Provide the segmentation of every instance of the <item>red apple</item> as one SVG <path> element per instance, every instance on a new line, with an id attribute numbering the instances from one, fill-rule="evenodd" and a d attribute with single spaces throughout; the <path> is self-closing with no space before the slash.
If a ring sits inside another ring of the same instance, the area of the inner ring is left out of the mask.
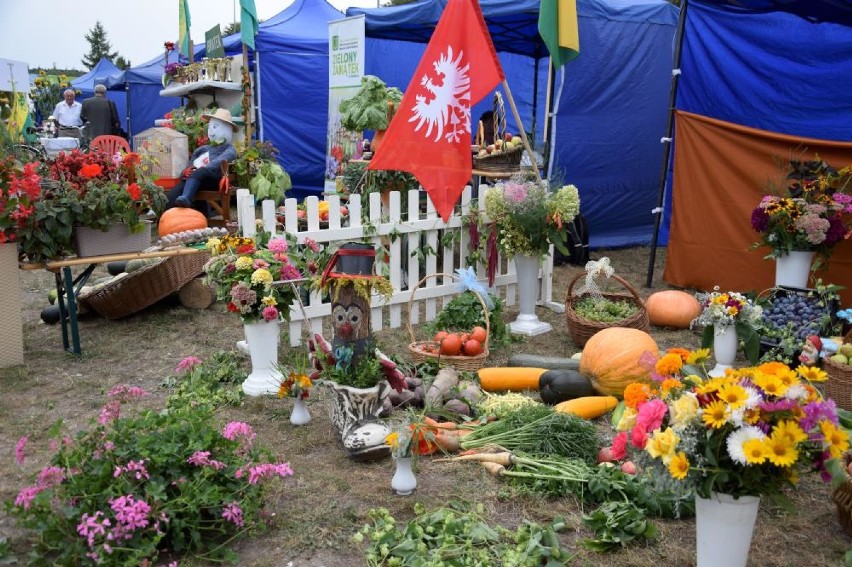
<path id="1" fill-rule="evenodd" d="M 513 139 L 513 135 L 507 132 L 504 136 L 505 141 L 512 141 Z"/>
<path id="2" fill-rule="evenodd" d="M 635 464 L 631 461 L 625 461 L 621 466 L 621 471 L 627 474 L 632 475 L 636 475 L 636 469 Z"/>
<path id="3" fill-rule="evenodd" d="M 604 447 L 599 450 L 597 457 L 597 463 L 610 462 L 614 460 L 613 456 L 612 447 Z"/>
<path id="4" fill-rule="evenodd" d="M 302 219 L 306 218 L 306 211 L 299 209 L 296 214 L 298 219 L 299 218 Z"/>
<path id="5" fill-rule="evenodd" d="M 344 206 L 341 206 L 339 210 L 340 210 L 341 217 L 342 216 L 347 216 L 349 211 L 348 212 L 348 207 Z"/>

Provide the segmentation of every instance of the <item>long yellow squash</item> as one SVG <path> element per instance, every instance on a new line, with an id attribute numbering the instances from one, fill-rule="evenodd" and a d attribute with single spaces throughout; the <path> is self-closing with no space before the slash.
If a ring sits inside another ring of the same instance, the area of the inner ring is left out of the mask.
<path id="1" fill-rule="evenodd" d="M 595 419 L 614 409 L 618 403 L 618 399 L 613 396 L 588 396 L 565 401 L 554 406 L 555 411 L 566 413 L 571 413 L 586 419 Z"/>
<path id="2" fill-rule="evenodd" d="M 544 368 L 524 367 L 490 367 L 479 369 L 478 374 L 481 389 L 487 391 L 514 391 L 535 390 L 539 390 L 539 377 L 548 370 Z"/>

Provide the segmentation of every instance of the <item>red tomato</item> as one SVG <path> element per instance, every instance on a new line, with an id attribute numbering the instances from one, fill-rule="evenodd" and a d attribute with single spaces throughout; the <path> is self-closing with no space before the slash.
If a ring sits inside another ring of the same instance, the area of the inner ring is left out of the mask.
<path id="1" fill-rule="evenodd" d="M 445 339 L 448 335 L 447 331 L 439 331 L 434 335 L 433 339 L 434 341 L 439 343 Z"/>
<path id="2" fill-rule="evenodd" d="M 459 354 L 462 344 L 458 336 L 453 334 L 448 334 L 441 342 L 441 353 L 448 356 L 455 356 Z"/>
<path id="3" fill-rule="evenodd" d="M 473 327 L 471 334 L 471 338 L 472 338 L 484 344 L 487 338 L 487 333 L 486 329 L 480 326 Z"/>
<path id="4" fill-rule="evenodd" d="M 479 355 L 482 351 L 482 344 L 475 339 L 468 339 L 464 344 L 464 353 L 468 356 L 475 356 Z"/>

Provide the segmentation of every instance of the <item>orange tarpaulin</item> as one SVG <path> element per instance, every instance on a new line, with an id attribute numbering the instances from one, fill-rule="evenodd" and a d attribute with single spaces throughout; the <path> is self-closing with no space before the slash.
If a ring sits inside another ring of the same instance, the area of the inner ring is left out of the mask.
<path id="1" fill-rule="evenodd" d="M 760 235 L 751 228 L 751 213 L 773 182 L 778 187 L 785 187 L 783 165 L 791 158 L 810 159 L 817 155 L 838 169 L 852 163 L 852 143 L 794 137 L 746 127 L 676 110 L 676 140 L 675 145 L 671 228 L 663 280 L 675 286 L 708 290 L 718 285 L 722 290 L 761 291 L 774 286 L 774 261 L 762 259 L 769 252 L 768 248 L 750 249 Z M 846 286 L 841 295 L 845 306 L 852 305 L 852 240 L 845 240 L 833 249 L 827 268 L 814 273 L 825 282 Z"/>

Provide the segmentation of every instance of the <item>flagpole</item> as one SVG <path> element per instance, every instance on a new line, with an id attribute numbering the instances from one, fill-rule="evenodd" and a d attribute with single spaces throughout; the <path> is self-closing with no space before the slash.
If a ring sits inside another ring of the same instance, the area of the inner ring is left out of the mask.
<path id="1" fill-rule="evenodd" d="M 508 81 L 504 79 L 502 85 L 505 92 L 516 123 L 519 129 L 519 133 L 522 139 L 525 148 L 530 158 L 531 164 L 538 180 L 538 181 L 542 181 L 537 161 L 527 137 L 508 84 Z"/>

